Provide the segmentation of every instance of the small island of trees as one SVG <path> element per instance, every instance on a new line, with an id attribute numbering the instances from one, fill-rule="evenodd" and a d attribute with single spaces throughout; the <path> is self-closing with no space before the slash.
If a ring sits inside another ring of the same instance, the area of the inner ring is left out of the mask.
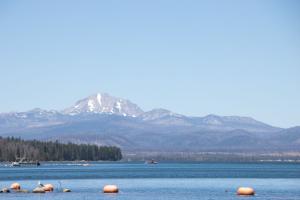
<path id="1" fill-rule="evenodd" d="M 45 142 L 43 141 L 31 140 L 27 141 L 17 138 L 12 137 L 4 138 L 0 137 L 0 161 L 15 161 L 17 158 L 26 157 L 27 160 L 44 161 L 74 161 L 78 160 L 97 161 L 101 160 L 106 161 L 117 161 L 122 159 L 122 154 L 120 148 L 112 146 L 102 146 L 83 144 L 76 144 L 70 143 L 66 144 L 60 143 L 57 141 L 53 142 L 49 141 Z"/>

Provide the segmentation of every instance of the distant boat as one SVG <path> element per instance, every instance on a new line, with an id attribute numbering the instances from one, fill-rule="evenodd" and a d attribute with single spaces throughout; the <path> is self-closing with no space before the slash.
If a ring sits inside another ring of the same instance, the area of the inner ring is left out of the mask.
<path id="1" fill-rule="evenodd" d="M 40 166 L 40 162 L 38 161 L 26 161 L 26 157 L 25 156 L 23 158 L 19 158 L 15 159 L 20 161 L 15 161 L 11 163 L 11 166 L 14 167 L 21 167 L 23 165 L 31 165 Z"/>
<path id="2" fill-rule="evenodd" d="M 14 167 L 20 167 L 21 166 L 19 162 L 12 162 L 11 166 Z"/>
<path id="3" fill-rule="evenodd" d="M 21 167 L 23 165 L 31 165 L 40 166 L 40 162 L 36 161 L 37 162 L 32 161 L 28 162 L 18 162 L 14 161 L 16 162 L 12 162 L 11 166 L 14 167 Z"/>
<path id="4" fill-rule="evenodd" d="M 146 164 L 158 164 L 158 162 L 152 159 L 152 160 L 147 161 Z"/>

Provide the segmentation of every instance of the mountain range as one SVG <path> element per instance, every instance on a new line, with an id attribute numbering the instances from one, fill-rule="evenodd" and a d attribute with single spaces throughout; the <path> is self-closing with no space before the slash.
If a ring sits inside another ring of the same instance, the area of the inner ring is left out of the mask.
<path id="1" fill-rule="evenodd" d="M 72 106 L 60 111 L 54 110 L 45 110 L 37 108 L 26 112 L 13 112 L 0 114 L 0 136 L 5 137 L 9 136 L 20 137 L 24 139 L 51 140 L 58 140 L 62 142 L 85 143 L 101 145 L 115 145 L 121 147 L 123 151 L 128 152 L 245 152 L 275 152 L 300 151 L 300 127 L 295 127 L 287 129 L 272 126 L 249 117 L 208 115 L 203 117 L 194 117 L 178 114 L 165 109 L 155 109 L 145 112 L 136 104 L 126 99 L 114 97 L 105 93 L 98 93 L 78 101 Z"/>

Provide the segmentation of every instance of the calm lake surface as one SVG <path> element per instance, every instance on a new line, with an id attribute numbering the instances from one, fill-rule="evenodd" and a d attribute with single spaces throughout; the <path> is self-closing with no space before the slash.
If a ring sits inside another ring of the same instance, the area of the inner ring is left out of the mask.
<path id="1" fill-rule="evenodd" d="M 94 162 L 87 166 L 82 166 L 82 164 L 70 163 L 44 163 L 39 167 L 10 167 L 3 164 L 0 165 L 0 188 L 7 187 L 12 183 L 17 181 L 21 184 L 22 188 L 31 190 L 36 187 L 39 180 L 43 183 L 50 183 L 54 185 L 56 190 L 52 193 L 40 194 L 22 194 L 16 193 L 0 194 L 0 199 L 37 200 L 44 199 L 59 200 L 57 199 L 70 200 L 88 199 L 103 200 L 169 200 L 173 199 L 186 200 L 194 200 L 198 199 L 209 200 L 253 199 L 260 200 L 274 199 L 287 200 L 300 200 L 300 163 L 240 163 L 236 164 L 228 163 L 160 163 L 156 165 L 149 165 L 142 163 L 100 163 Z M 256 191 L 257 195 L 253 197 L 239 197 L 235 195 L 236 189 L 240 186 L 246 186 L 253 187 Z M 107 184 L 117 184 L 121 193 L 114 195 L 102 194 L 102 187 Z M 63 193 L 58 190 L 62 187 L 71 189 L 73 193 Z"/>

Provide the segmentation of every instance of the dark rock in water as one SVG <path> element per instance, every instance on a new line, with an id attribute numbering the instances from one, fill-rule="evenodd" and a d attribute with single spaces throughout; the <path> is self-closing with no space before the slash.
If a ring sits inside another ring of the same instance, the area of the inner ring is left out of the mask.
<path id="1" fill-rule="evenodd" d="M 27 190 L 18 190 L 14 192 L 21 193 L 29 193 L 29 191 Z"/>
<path id="2" fill-rule="evenodd" d="M 43 188 L 39 187 L 38 187 L 34 189 L 33 192 L 34 193 L 45 193 L 45 190 Z"/>
<path id="3" fill-rule="evenodd" d="M 67 189 L 63 189 L 63 192 L 71 192 L 71 190 L 66 188 Z"/>
<path id="4" fill-rule="evenodd" d="M 10 190 L 7 188 L 2 188 L 4 189 L 0 190 L 0 193 L 10 193 Z"/>

